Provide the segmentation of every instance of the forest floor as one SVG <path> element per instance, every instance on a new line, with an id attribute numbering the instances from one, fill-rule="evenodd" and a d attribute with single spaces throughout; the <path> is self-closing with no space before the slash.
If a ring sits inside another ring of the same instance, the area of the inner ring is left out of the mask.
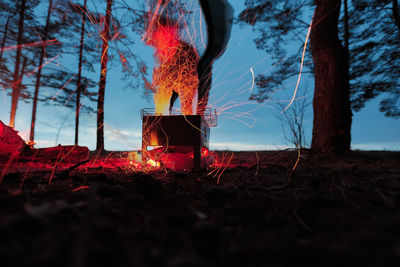
<path id="1" fill-rule="evenodd" d="M 93 164 L 93 161 L 63 168 L 54 168 L 49 165 L 22 161 L 11 167 L 4 162 L 0 166 L 0 171 L 3 175 L 0 187 L 0 261 L 3 266 L 230 266 L 400 266 L 400 152 L 379 152 L 355 151 L 343 157 L 321 156 L 313 155 L 308 151 L 289 151 L 238 152 L 220 151 L 213 154 L 221 163 L 200 172 L 166 170 L 162 168 L 137 170 L 130 164 Z M 117 160 L 122 154 L 107 158 Z M 97 158 L 98 163 L 107 159 Z"/>

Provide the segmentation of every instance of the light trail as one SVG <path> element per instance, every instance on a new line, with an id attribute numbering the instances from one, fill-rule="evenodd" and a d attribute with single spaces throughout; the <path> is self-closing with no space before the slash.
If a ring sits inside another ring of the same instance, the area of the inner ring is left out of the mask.
<path id="1" fill-rule="evenodd" d="M 295 99 L 300 81 L 302 73 L 303 63 L 304 65 L 304 60 L 307 44 L 311 30 L 313 22 L 314 14 L 313 17 L 311 20 L 306 37 L 304 45 L 303 50 L 301 61 L 300 70 L 295 90 L 289 104 L 280 112 L 282 113 L 290 107 Z"/>
<path id="2" fill-rule="evenodd" d="M 54 100 L 57 96 L 69 83 L 70 81 L 71 83 L 71 80 L 75 77 L 73 76 L 62 86 L 64 87 L 60 88 L 53 98 L 52 97 L 51 101 L 55 101 Z"/>
<path id="3" fill-rule="evenodd" d="M 28 43 L 19 45 L 4 47 L 3 50 L 14 50 L 18 48 L 23 48 L 21 49 L 28 47 L 33 47 L 45 45 L 52 45 L 61 44 L 61 42 L 56 39 L 54 39 L 50 40 L 37 42 Z"/>
<path id="4" fill-rule="evenodd" d="M 251 93 L 254 87 L 255 81 L 255 77 L 253 69 L 253 66 L 252 68 L 251 66 L 250 71 L 252 75 L 252 84 L 250 90 Z"/>

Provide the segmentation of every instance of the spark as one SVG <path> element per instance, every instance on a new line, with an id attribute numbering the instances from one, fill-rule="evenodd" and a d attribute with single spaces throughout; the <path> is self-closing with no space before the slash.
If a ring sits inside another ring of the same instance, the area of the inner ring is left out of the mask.
<path id="1" fill-rule="evenodd" d="M 60 88 L 53 98 L 52 97 L 51 101 L 55 101 L 54 100 L 61 91 L 69 84 L 74 77 L 73 75 L 63 86 L 64 87 Z"/>
<path id="2" fill-rule="evenodd" d="M 191 44 L 184 41 L 179 31 L 181 22 L 185 25 L 184 31 L 193 44 L 193 40 L 190 35 L 181 7 L 176 7 L 179 11 L 177 20 L 171 17 L 167 17 L 165 22 L 160 20 L 160 15 L 167 4 L 161 7 L 161 1 L 159 1 L 153 14 L 149 25 L 142 39 L 145 40 L 146 44 L 154 47 L 158 66 L 156 66 L 153 72 L 153 80 L 150 87 L 155 89 L 154 97 L 154 101 L 157 114 L 166 114 L 174 91 L 179 95 L 181 106 L 182 115 L 193 115 L 193 104 L 199 83 L 197 72 L 197 64 L 199 57 L 196 48 Z"/>
<path id="3" fill-rule="evenodd" d="M 250 92 L 252 92 L 255 82 L 255 77 L 253 69 L 253 66 L 252 68 L 251 66 L 250 71 L 252 75 L 252 84 L 250 90 Z"/>
<path id="4" fill-rule="evenodd" d="M 49 179 L 49 184 L 51 184 L 53 178 L 55 173 L 55 171 L 57 167 L 63 160 L 69 156 L 76 147 L 78 145 L 74 145 L 59 161 L 59 159 L 62 152 L 62 149 L 59 150 L 59 153 L 57 157 L 56 164 L 52 167 L 52 171 Z"/>
<path id="5" fill-rule="evenodd" d="M 241 123 L 250 128 L 254 128 L 256 124 L 257 120 L 257 118 L 254 118 L 250 115 L 247 116 L 243 114 L 237 114 L 232 117 L 229 119 L 235 120 Z M 247 119 L 251 121 L 253 122 L 251 123 L 249 123 L 244 120 L 245 119 Z M 241 116 L 243 119 L 240 119 Z"/>
<path id="6" fill-rule="evenodd" d="M 94 16 L 85 10 L 77 4 L 74 5 L 74 6 L 82 11 L 89 20 L 91 23 L 91 24 L 95 25 L 96 23 L 95 19 L 93 18 Z"/>
<path id="7" fill-rule="evenodd" d="M 300 148 L 297 149 L 298 152 L 297 159 L 292 169 L 293 172 L 296 168 L 300 160 L 301 156 Z"/>
<path id="8" fill-rule="evenodd" d="M 12 153 L 10 157 L 2 171 L 0 177 L 0 185 L 1 185 L 3 180 L 5 176 L 8 172 L 8 170 L 11 166 L 11 165 L 13 162 L 17 157 L 18 156 L 17 153 Z"/>
<path id="9" fill-rule="evenodd" d="M 101 151 L 103 151 L 103 145 L 98 151 L 96 154 L 96 155 L 93 161 L 92 166 L 93 167 L 95 163 L 98 159 L 100 155 Z"/>
<path id="10" fill-rule="evenodd" d="M 203 35 L 202 19 L 201 9 L 200 11 L 199 9 L 200 24 L 200 33 L 201 41 L 203 45 L 204 48 L 206 48 L 206 46 Z"/>
<path id="11" fill-rule="evenodd" d="M 232 152 L 231 156 L 225 166 L 223 170 L 222 170 L 218 176 L 217 183 L 218 184 L 219 184 L 221 175 L 222 175 L 230 163 L 234 155 L 234 152 Z"/>
<path id="12" fill-rule="evenodd" d="M 73 189 L 72 192 L 76 192 L 81 190 L 88 189 L 91 187 L 86 185 L 84 186 L 80 186 L 76 188 Z"/>
<path id="13" fill-rule="evenodd" d="M 291 100 L 290 99 L 290 103 L 280 112 L 282 113 L 289 108 L 292 104 L 296 97 L 297 92 L 301 77 L 302 73 L 303 63 L 304 65 L 304 60 L 307 44 L 311 30 L 313 22 L 314 14 L 313 17 L 311 20 L 307 33 L 303 49 L 299 74 L 296 86 Z"/>
<path id="14" fill-rule="evenodd" d="M 50 40 L 37 42 L 28 43 L 19 45 L 4 47 L 3 50 L 13 50 L 19 48 L 33 47 L 38 46 L 52 45 L 61 44 L 61 42 L 56 39 L 54 39 Z"/>
<path id="15" fill-rule="evenodd" d="M 35 73 L 40 69 L 42 68 L 56 59 L 59 59 L 57 58 L 61 55 L 57 55 L 55 56 L 49 60 L 46 59 L 46 62 L 32 71 L 25 76 L 29 77 L 34 73 Z"/>

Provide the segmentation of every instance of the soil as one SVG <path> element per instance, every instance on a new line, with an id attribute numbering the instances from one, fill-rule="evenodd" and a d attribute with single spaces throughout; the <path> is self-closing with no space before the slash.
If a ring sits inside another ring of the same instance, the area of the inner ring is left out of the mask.
<path id="1" fill-rule="evenodd" d="M 0 258 L 2 266 L 291 266 L 400 266 L 400 152 L 379 152 L 355 151 L 343 157 L 313 155 L 308 151 L 284 151 L 240 152 L 220 151 L 213 153 L 217 163 L 198 172 L 169 170 L 162 167 L 153 169 L 149 168 L 139 170 L 130 162 L 121 163 L 129 153 L 118 153 L 68 165 L 20 160 L 11 166 L 3 162 L 0 171 L 3 175 L 0 187 Z"/>

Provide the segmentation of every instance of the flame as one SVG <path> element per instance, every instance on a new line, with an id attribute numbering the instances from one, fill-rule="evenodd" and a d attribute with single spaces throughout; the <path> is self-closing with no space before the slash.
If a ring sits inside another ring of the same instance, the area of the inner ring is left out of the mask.
<path id="1" fill-rule="evenodd" d="M 155 132 L 151 132 L 150 135 L 150 145 L 158 145 L 158 141 L 157 134 Z"/>
<path id="2" fill-rule="evenodd" d="M 197 65 L 199 58 L 196 48 L 190 44 L 182 41 L 179 31 L 179 27 L 180 22 L 168 17 L 157 16 L 153 16 L 148 28 L 144 36 L 146 44 L 155 48 L 155 56 L 158 64 L 153 71 L 153 79 L 151 87 L 154 93 L 154 100 L 156 113 L 167 115 L 169 111 L 170 101 L 174 91 L 179 95 L 182 115 L 193 115 L 193 106 L 199 82 L 197 72 Z M 163 10 L 157 7 L 156 10 Z"/>
<path id="3" fill-rule="evenodd" d="M 156 57 L 162 62 L 168 61 L 172 59 L 176 53 L 179 45 L 179 35 L 177 27 L 171 26 L 159 26 L 158 28 L 151 36 L 147 41 L 146 44 L 156 47 Z"/>
<path id="4" fill-rule="evenodd" d="M 160 167 L 160 163 L 153 160 L 154 159 L 150 159 L 147 161 L 147 165 L 150 165 L 152 167 Z"/>

